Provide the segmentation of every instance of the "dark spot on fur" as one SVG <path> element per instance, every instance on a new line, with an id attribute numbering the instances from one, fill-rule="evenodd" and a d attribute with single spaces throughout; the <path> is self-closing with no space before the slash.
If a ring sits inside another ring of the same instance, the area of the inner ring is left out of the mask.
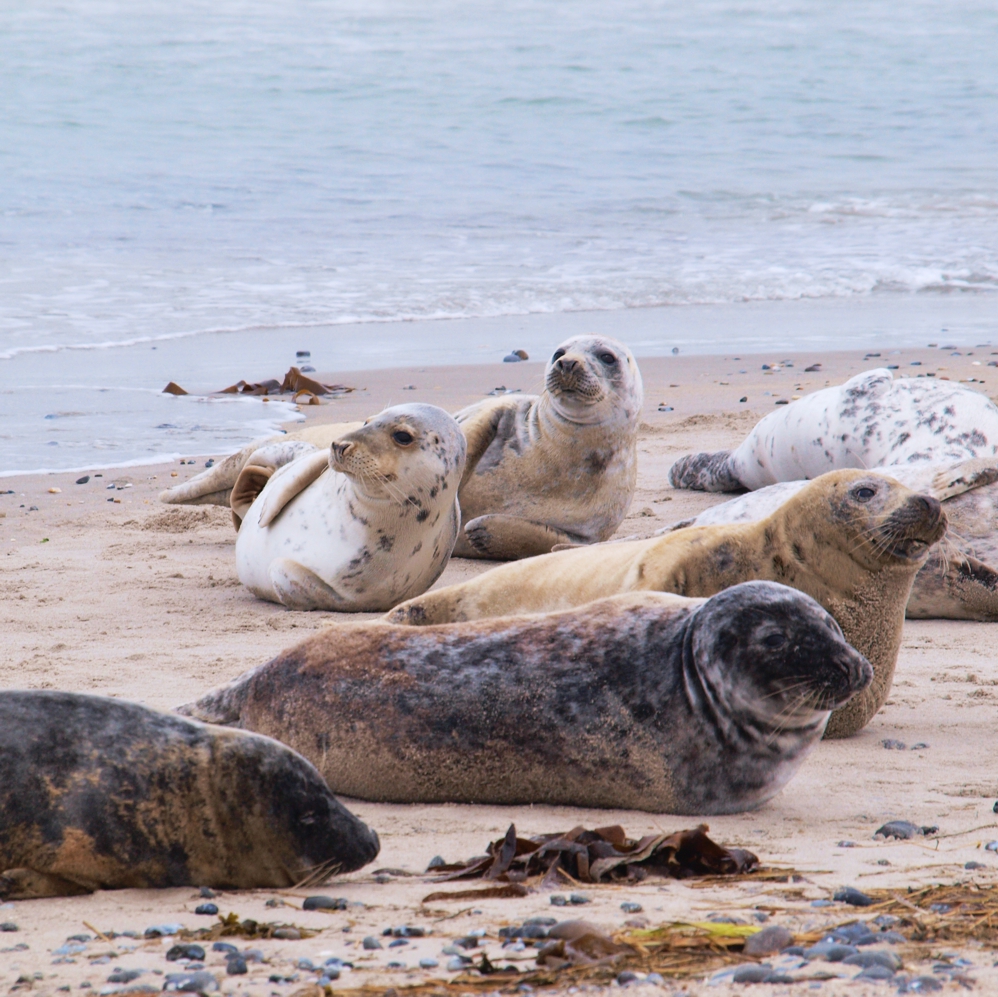
<path id="1" fill-rule="evenodd" d="M 609 452 L 602 453 L 595 451 L 588 453 L 585 459 L 585 464 L 589 473 L 594 475 L 601 474 L 604 472 L 610 461 L 612 454 Z"/>
<path id="2" fill-rule="evenodd" d="M 379 539 L 378 543 L 381 550 L 387 552 L 391 551 L 394 545 L 394 537 L 382 536 Z"/>
<path id="3" fill-rule="evenodd" d="M 416 516 L 416 522 L 423 523 L 428 518 L 430 513 L 428 509 L 421 509 L 419 513 Z"/>
<path id="4" fill-rule="evenodd" d="M 799 562 L 804 563 L 805 559 L 802 549 L 798 543 L 794 542 L 792 545 L 792 550 L 794 558 Z"/>

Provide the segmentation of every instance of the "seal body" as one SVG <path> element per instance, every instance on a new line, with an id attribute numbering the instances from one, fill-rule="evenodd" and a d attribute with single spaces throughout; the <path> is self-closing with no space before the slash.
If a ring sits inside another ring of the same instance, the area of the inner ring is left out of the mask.
<path id="1" fill-rule="evenodd" d="M 547 366 L 544 392 L 538 396 L 508 396 L 484 401 L 455 414 L 468 439 L 468 459 L 460 494 L 464 525 L 454 555 L 509 560 L 546 552 L 559 543 L 591 543 L 608 539 L 623 520 L 636 487 L 636 439 L 643 394 L 641 377 L 632 354 L 620 342 L 600 336 L 579 336 L 560 344 Z"/>
<path id="2" fill-rule="evenodd" d="M 981 393 L 952 382 L 909 378 L 895 380 L 889 370 L 881 368 L 860 373 L 841 385 L 820 390 L 765 416 L 736 450 L 696 454 L 679 459 L 669 472 L 673 487 L 710 491 L 753 490 L 784 481 L 814 478 L 828 471 L 846 468 L 871 468 L 950 463 L 998 456 L 998 407 Z"/>
<path id="3" fill-rule="evenodd" d="M 101 889 L 206 886 L 229 888 L 287 888 L 307 878 L 355 870 L 373 859 L 380 850 L 377 835 L 339 804 L 316 769 L 292 750 L 268 738 L 211 726 L 113 699 L 49 691 L 5 691 L 0 694 L 0 898 L 70 895 Z"/>
<path id="4" fill-rule="evenodd" d="M 829 712 L 871 681 L 870 663 L 846 643 L 835 621 L 810 598 L 779 584 L 753 582 L 731 588 L 709 600 L 690 600 L 654 593 L 635 593 L 599 601 L 569 612 L 416 629 L 377 623 L 339 626 L 324 631 L 182 711 L 278 736 L 312 759 L 337 791 L 367 799 L 399 802 L 540 803 L 696 814 L 739 812 L 759 806 L 784 787 L 821 735 Z"/>
<path id="5" fill-rule="evenodd" d="M 237 536 L 236 561 L 239 578 L 256 596 L 302 610 L 374 611 L 387 609 L 431 586 L 448 563 L 461 519 L 457 496 L 465 459 L 465 439 L 454 419 L 443 410 L 431 405 L 412 404 L 390 408 L 332 444 L 329 453 L 318 451 L 297 458 L 270 475 L 248 509 Z M 232 501 L 247 489 L 243 481 L 258 472 L 254 465 L 245 465 L 232 491 Z"/>
<path id="6" fill-rule="evenodd" d="M 765 579 L 790 585 L 817 600 L 839 623 L 847 640 L 871 662 L 875 679 L 868 689 L 833 714 L 827 730 L 831 736 L 849 735 L 865 725 L 887 698 L 898 653 L 905 610 L 914 577 L 946 529 L 946 518 L 936 498 L 915 493 L 891 479 L 856 471 L 836 471 L 813 481 L 759 522 L 686 528 L 646 540 L 624 541 L 562 551 L 494 569 L 464 583 L 442 588 L 398 606 L 387 618 L 394 623 L 420 625 L 562 609 L 621 592 L 647 590 L 671 592 L 687 596 L 709 596 L 749 579 Z"/>

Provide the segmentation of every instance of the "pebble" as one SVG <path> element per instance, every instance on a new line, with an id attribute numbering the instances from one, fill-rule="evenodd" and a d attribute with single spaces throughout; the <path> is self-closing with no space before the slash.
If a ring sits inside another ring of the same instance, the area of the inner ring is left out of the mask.
<path id="1" fill-rule="evenodd" d="M 299 940 L 301 937 L 300 933 L 297 929 L 291 928 L 278 928 L 273 933 L 273 937 L 277 939 L 286 940 Z"/>
<path id="2" fill-rule="evenodd" d="M 852 887 L 845 887 L 836 891 L 833 895 L 833 900 L 839 902 L 843 902 L 853 906 L 860 906 L 864 907 L 873 905 L 875 901 L 867 895 Z"/>
<path id="3" fill-rule="evenodd" d="M 225 953 L 228 955 L 238 955 L 238 949 L 234 944 L 217 941 L 213 943 L 211 951 Z"/>
<path id="4" fill-rule="evenodd" d="M 930 745 L 924 742 L 919 742 L 912 745 L 910 750 L 924 750 L 929 749 Z"/>
<path id="5" fill-rule="evenodd" d="M 674 407 L 665 403 L 661 403 L 658 407 L 658 412 L 669 412 L 674 411 Z"/>
<path id="6" fill-rule="evenodd" d="M 991 841 L 985 845 L 985 850 L 994 852 L 998 852 L 998 841 Z"/>
<path id="7" fill-rule="evenodd" d="M 890 750 L 906 750 L 907 747 L 905 743 L 899 740 L 893 739 L 885 739 L 881 741 L 883 748 Z"/>
<path id="8" fill-rule="evenodd" d="M 819 899 L 811 902 L 811 908 L 820 908 L 833 906 L 833 902 L 825 899 Z"/>
<path id="9" fill-rule="evenodd" d="M 424 937 L 429 933 L 424 927 L 410 926 L 397 926 L 389 929 L 389 933 L 396 938 L 419 938 Z"/>
<path id="10" fill-rule="evenodd" d="M 676 355 L 680 353 L 679 347 L 673 347 L 671 351 L 673 355 Z"/>
<path id="11" fill-rule="evenodd" d="M 441 855 L 436 855 L 428 862 L 427 871 L 444 866 L 447 864 Z"/>
<path id="12" fill-rule="evenodd" d="M 841 840 L 837 843 L 837 847 L 844 848 L 852 848 L 856 847 L 856 843 L 848 840 Z"/>
<path id="13" fill-rule="evenodd" d="M 446 965 L 446 969 L 451 972 L 460 971 L 472 964 L 472 960 L 461 956 L 455 956 L 450 959 Z"/>
<path id="14" fill-rule="evenodd" d="M 191 960 L 203 961 L 205 957 L 205 950 L 199 945 L 187 943 L 173 945 L 168 951 L 166 955 L 167 961 Z"/>
<path id="15" fill-rule="evenodd" d="M 152 926 L 144 930 L 144 937 L 148 938 L 152 938 L 168 936 L 176 934 L 184 928 L 183 924 L 171 923 Z"/>
<path id="16" fill-rule="evenodd" d="M 320 895 L 318 896 L 312 896 L 305 899 L 302 906 L 302 910 L 346 910 L 349 902 L 344 898 L 335 898 Z"/>
<path id="17" fill-rule="evenodd" d="M 881 965 L 871 965 L 860 972 L 854 979 L 857 980 L 887 980 L 892 979 L 895 974 L 893 970 Z"/>
<path id="18" fill-rule="evenodd" d="M 764 964 L 749 964 L 736 968 L 732 977 L 732 981 L 738 983 L 759 983 L 763 982 L 772 974 L 773 970 L 771 966 Z"/>
<path id="19" fill-rule="evenodd" d="M 194 973 L 182 974 L 166 974 L 163 990 L 172 991 L 203 993 L 218 990 L 218 984 L 211 972 L 199 971 Z"/>
<path id="20" fill-rule="evenodd" d="M 115 969 L 107 979 L 107 983 L 128 983 L 140 977 L 146 971 L 139 969 Z"/>
<path id="21" fill-rule="evenodd" d="M 744 403 L 748 401 L 748 396 L 744 396 L 739 399 L 739 403 Z"/>
<path id="22" fill-rule="evenodd" d="M 981 863 L 974 861 L 969 861 L 965 863 L 964 868 L 967 870 L 984 869 L 989 867 L 985 863 Z"/>
<path id="23" fill-rule="evenodd" d="M 620 909 L 626 913 L 631 914 L 639 913 L 643 912 L 643 907 L 641 904 L 634 902 L 624 902 L 620 904 Z"/>
<path id="24" fill-rule="evenodd" d="M 893 973 L 900 969 L 902 965 L 901 959 L 894 953 L 884 950 L 875 950 L 873 951 L 860 952 L 843 960 L 843 964 L 859 966 L 865 969 L 878 964 L 888 969 Z"/>
<path id="25" fill-rule="evenodd" d="M 616 981 L 619 985 L 624 985 L 639 980 L 638 974 L 631 971 L 624 971 L 617 976 Z"/>
<path id="26" fill-rule="evenodd" d="M 771 925 L 750 936 L 745 942 L 744 954 L 752 957 L 770 955 L 781 951 L 792 944 L 793 936 L 788 929 L 780 925 Z"/>
<path id="27" fill-rule="evenodd" d="M 804 958 L 811 960 L 820 959 L 830 962 L 840 962 L 850 956 L 858 954 L 858 950 L 855 946 L 839 944 L 835 942 L 823 941 L 804 950 Z"/>
<path id="28" fill-rule="evenodd" d="M 521 357 L 520 357 L 514 353 L 512 353 L 503 357 L 503 363 L 516 363 L 521 362 Z"/>
<path id="29" fill-rule="evenodd" d="M 8 921 L 0 922 L 0 932 L 16 932 L 20 930 L 16 923 Z"/>
<path id="30" fill-rule="evenodd" d="M 872 931 L 868 924 L 861 922 L 854 923 L 841 926 L 835 929 L 826 937 L 825 941 L 829 941 L 859 946 L 872 944 L 879 940 L 878 934 Z"/>
<path id="31" fill-rule="evenodd" d="M 383 947 L 379 939 L 373 936 L 366 936 L 361 943 L 364 950 L 373 950 L 382 949 Z"/>
<path id="32" fill-rule="evenodd" d="M 940 829 L 936 826 L 918 826 L 906 820 L 897 820 L 885 823 L 874 833 L 874 837 L 893 838 L 901 840 L 907 840 L 913 838 L 917 833 L 924 836 L 936 833 Z"/>
<path id="33" fill-rule="evenodd" d="M 900 993 L 925 993 L 938 991 L 942 989 L 942 983 L 934 977 L 925 975 L 903 980 L 898 991 Z"/>
<path id="34" fill-rule="evenodd" d="M 583 894 L 573 893 L 568 898 L 570 905 L 583 905 L 591 903 L 591 899 Z"/>
<path id="35" fill-rule="evenodd" d="M 206 903 L 197 906 L 195 910 L 195 914 L 200 915 L 218 915 L 219 909 L 217 905 L 213 903 Z"/>
<path id="36" fill-rule="evenodd" d="M 205 462 L 205 468 L 209 468 L 213 467 L 215 463 L 213 459 L 210 459 Z"/>
<path id="37" fill-rule="evenodd" d="M 409 945 L 409 941 L 405 939 L 396 939 L 389 943 L 388 948 L 395 948 Z"/>
<path id="38" fill-rule="evenodd" d="M 219 895 L 209 887 L 203 885 L 199 890 L 199 896 L 204 899 L 213 899 Z"/>
<path id="39" fill-rule="evenodd" d="M 438 967 L 439 963 L 437 959 L 430 957 L 419 959 L 419 966 L 425 969 L 429 969 Z"/>
<path id="40" fill-rule="evenodd" d="M 90 475 L 85 475 L 77 479 L 75 483 L 78 485 L 87 484 L 90 480 Z"/>

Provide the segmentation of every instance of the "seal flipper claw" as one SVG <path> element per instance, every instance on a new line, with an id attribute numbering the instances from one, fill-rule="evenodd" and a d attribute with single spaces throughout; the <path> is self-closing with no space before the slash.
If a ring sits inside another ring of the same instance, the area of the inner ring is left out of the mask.
<path id="1" fill-rule="evenodd" d="M 269 569 L 269 574 L 274 591 L 281 604 L 290 609 L 305 611 L 320 609 L 334 611 L 347 611 L 351 606 L 334 589 L 313 572 L 292 560 L 283 558 L 272 561 Z"/>
<path id="2" fill-rule="evenodd" d="M 998 458 L 979 458 L 965 461 L 939 471 L 932 480 L 931 487 L 926 490 L 941 502 L 971 490 L 989 485 L 998 480 Z M 888 475 L 892 468 L 886 467 L 883 472 Z"/>
<path id="3" fill-rule="evenodd" d="M 558 544 L 578 545 L 580 538 L 544 524 L 505 515 L 485 515 L 472 520 L 464 525 L 463 538 L 472 551 L 457 556 L 474 557 L 501 560 L 516 560 L 548 553 Z"/>
<path id="4" fill-rule="evenodd" d="M 674 488 L 712 492 L 729 492 L 742 491 L 745 487 L 732 470 L 731 451 L 719 451 L 691 454 L 681 458 L 672 465 L 669 472 L 669 481 Z"/>

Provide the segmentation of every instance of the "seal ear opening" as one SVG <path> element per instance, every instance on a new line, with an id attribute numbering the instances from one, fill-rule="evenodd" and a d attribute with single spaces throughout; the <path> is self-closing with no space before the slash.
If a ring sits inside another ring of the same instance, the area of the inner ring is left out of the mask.
<path id="1" fill-rule="evenodd" d="M 275 473 L 275 468 L 249 464 L 242 469 L 233 486 L 229 501 L 234 518 L 239 517 L 236 525 L 237 531 L 249 509 L 260 494 L 269 479 Z"/>

